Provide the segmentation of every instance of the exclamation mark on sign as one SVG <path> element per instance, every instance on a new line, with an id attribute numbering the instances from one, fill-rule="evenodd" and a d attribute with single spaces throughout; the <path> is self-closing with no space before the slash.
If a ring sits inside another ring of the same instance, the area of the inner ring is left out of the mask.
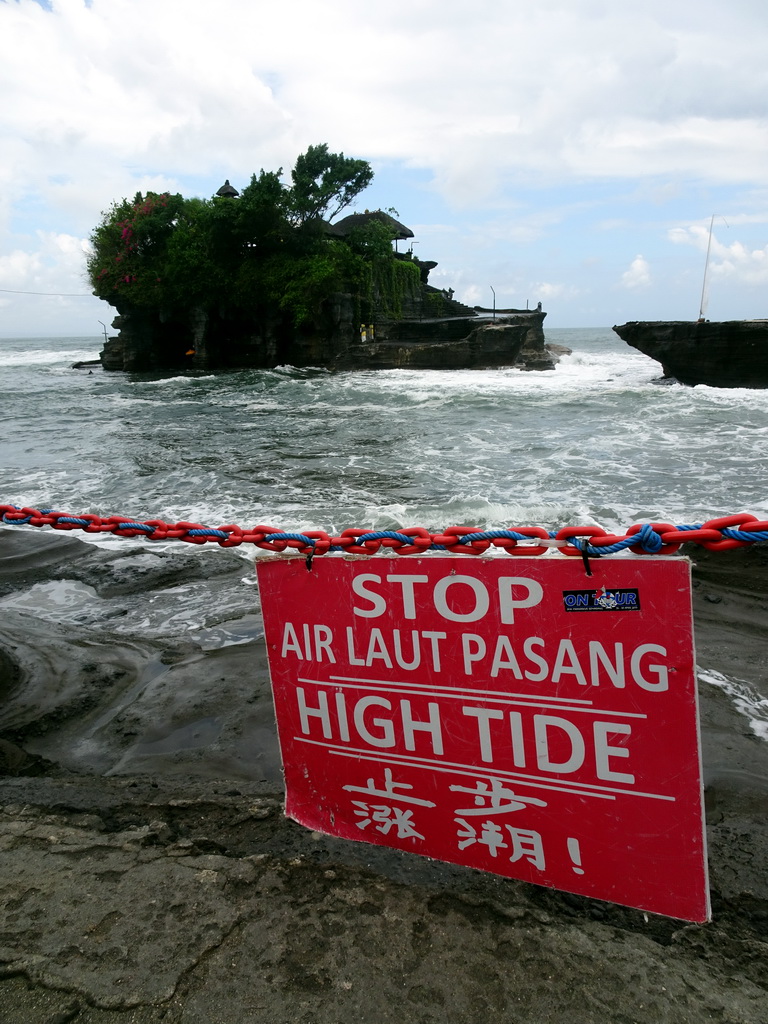
<path id="1" fill-rule="evenodd" d="M 573 863 L 572 870 L 578 874 L 584 874 L 584 870 L 581 866 L 581 854 L 579 841 L 574 838 L 568 838 L 567 843 L 569 854 Z"/>

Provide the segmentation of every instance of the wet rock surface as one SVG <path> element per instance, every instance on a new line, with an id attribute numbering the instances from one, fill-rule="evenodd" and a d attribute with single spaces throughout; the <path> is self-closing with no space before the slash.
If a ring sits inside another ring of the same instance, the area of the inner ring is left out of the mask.
<path id="1" fill-rule="evenodd" d="M 665 378 L 671 378 L 688 385 L 705 384 L 714 387 L 741 388 L 768 388 L 768 363 L 765 358 L 768 347 L 768 321 L 760 320 L 714 322 L 700 320 L 694 321 L 629 322 L 612 328 L 628 344 L 659 362 Z"/>
<path id="2" fill-rule="evenodd" d="M 322 1022 L 450 1021 L 579 1024 L 718 1021 L 765 1024 L 768 989 L 768 694 L 768 549 L 763 545 L 723 554 L 694 549 L 694 593 L 713 918 L 707 926 L 690 925 L 373 846 L 342 841 L 307 831 L 283 816 L 280 764 L 251 562 L 228 550 L 153 549 L 128 541 L 96 546 L 70 536 L 19 528 L 0 531 L 0 885 L 4 910 L 0 927 L 0 1019 L 35 1024 Z M 210 598 L 200 614 L 200 587 Z"/>

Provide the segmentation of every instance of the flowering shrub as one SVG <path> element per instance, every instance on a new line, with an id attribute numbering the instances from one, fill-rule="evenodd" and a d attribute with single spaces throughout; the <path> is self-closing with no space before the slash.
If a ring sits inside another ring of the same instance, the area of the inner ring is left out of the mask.
<path id="1" fill-rule="evenodd" d="M 144 197 L 139 192 L 132 202 L 125 200 L 113 206 L 92 236 L 93 253 L 88 262 L 88 272 L 95 294 L 119 308 L 124 305 L 138 308 L 162 305 L 167 299 L 162 287 L 168 241 L 174 230 L 186 201 L 179 195 L 147 193 Z"/>

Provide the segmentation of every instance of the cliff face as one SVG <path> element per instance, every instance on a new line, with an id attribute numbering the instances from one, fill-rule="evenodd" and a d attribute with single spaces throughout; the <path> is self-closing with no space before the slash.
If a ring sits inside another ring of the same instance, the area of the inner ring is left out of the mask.
<path id="1" fill-rule="evenodd" d="M 715 322 L 703 321 L 663 322 L 630 322 L 612 329 L 627 343 L 660 363 L 665 376 L 673 377 L 682 383 L 691 385 L 702 384 L 718 387 L 768 388 L 768 320 Z"/>
<path id="2" fill-rule="evenodd" d="M 377 316 L 373 323 L 360 324 L 359 306 L 352 294 L 339 293 L 330 298 L 312 324 L 295 329 L 277 315 L 244 323 L 209 317 L 201 311 L 192 312 L 183 323 L 125 309 L 112 323 L 119 335 L 108 340 L 100 354 L 105 370 L 148 371 L 185 368 L 199 369 L 262 368 L 284 364 L 299 366 L 323 366 L 333 369 L 380 368 L 465 368 L 518 365 L 530 369 L 553 369 L 558 356 L 546 346 L 543 330 L 544 312 L 536 311 L 482 318 L 444 293 L 427 287 L 418 295 L 406 295 L 400 317 Z M 433 309 L 448 315 L 427 316 Z"/>
<path id="3" fill-rule="evenodd" d="M 461 368 L 511 366 L 517 362 L 527 333 L 526 328 L 509 323 L 477 323 L 474 318 L 400 322 L 385 333 L 388 337 L 364 341 L 350 357 L 349 369 L 353 365 L 376 369 L 399 368 L 426 369 L 456 369 Z"/>

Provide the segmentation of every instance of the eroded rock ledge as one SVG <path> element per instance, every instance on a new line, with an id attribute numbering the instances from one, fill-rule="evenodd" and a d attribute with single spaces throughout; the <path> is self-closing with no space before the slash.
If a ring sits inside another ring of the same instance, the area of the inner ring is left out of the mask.
<path id="1" fill-rule="evenodd" d="M 768 388 L 768 320 L 760 320 L 713 322 L 700 320 L 690 321 L 629 322 L 612 328 L 623 341 L 661 363 L 663 375 L 689 385 L 705 384 L 713 387 Z"/>
<path id="2" fill-rule="evenodd" d="M 647 1020 L 662 1024 L 716 1020 L 765 1024 L 768 907 L 766 801 L 768 746 L 753 730 L 739 703 L 718 686 L 702 683 L 700 697 L 714 923 L 698 927 L 381 847 L 324 837 L 286 819 L 265 653 L 250 588 L 240 586 L 253 567 L 228 549 L 155 551 L 149 560 L 140 544 L 109 551 L 65 534 L 15 527 L 0 530 L 0 697 L 0 1019 L 28 1024 L 260 1024 L 417 1021 L 421 1024 L 508 1022 L 577 1021 L 581 1024 Z M 768 543 L 710 554 L 692 545 L 698 661 L 711 672 L 744 684 L 742 699 L 761 700 L 756 688 L 765 677 Z M 150 634 L 144 622 L 148 602 L 192 581 L 206 581 L 217 629 L 237 631 L 237 642 L 213 649 L 167 622 L 162 635 Z M 30 600 L 37 588 L 69 582 L 88 589 L 90 598 L 75 628 L 46 621 Z"/>
<path id="3" fill-rule="evenodd" d="M 335 370 L 362 369 L 456 369 L 515 366 L 531 370 L 552 370 L 565 349 L 547 344 L 542 326 L 546 313 L 536 310 L 507 313 L 493 317 L 477 314 L 451 299 L 443 301 L 456 315 L 436 317 L 418 316 L 418 304 L 410 312 L 415 315 L 363 325 L 355 319 L 352 295 L 338 295 L 326 306 L 322 319 L 310 328 L 289 331 L 281 320 L 244 325 L 212 321 L 201 313 L 186 324 L 163 323 L 159 318 L 134 311 L 124 311 L 112 321 L 119 334 L 108 339 L 100 355 L 104 369 L 140 372 L 183 368 L 203 370 L 237 368 L 267 368 L 279 365 L 320 366 Z"/>

